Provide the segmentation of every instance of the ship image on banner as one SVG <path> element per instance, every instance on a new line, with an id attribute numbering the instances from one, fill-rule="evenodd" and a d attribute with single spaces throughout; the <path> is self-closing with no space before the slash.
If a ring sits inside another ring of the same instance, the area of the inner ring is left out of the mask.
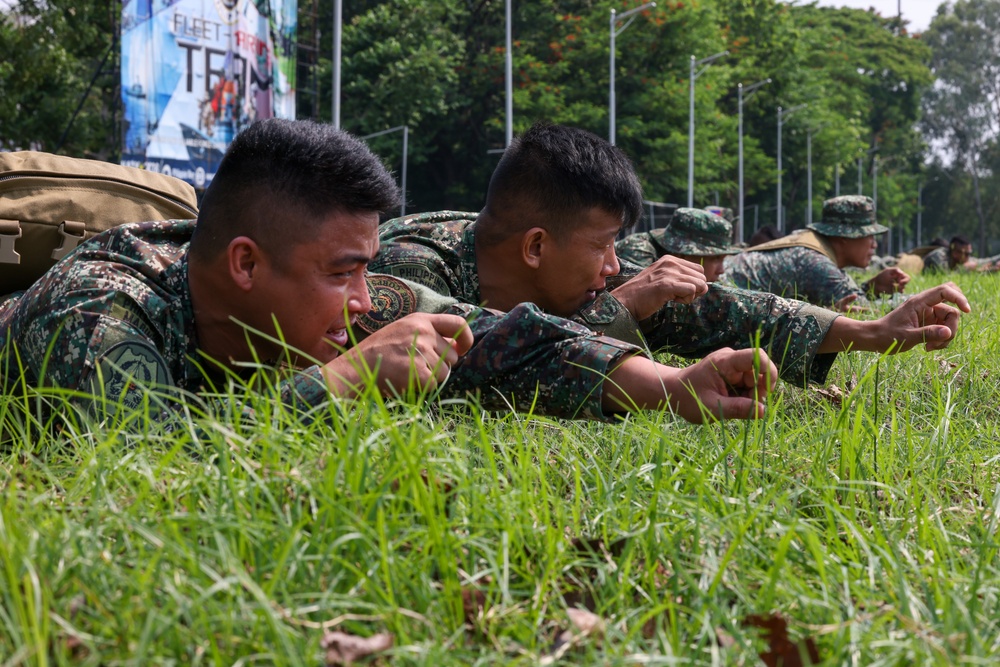
<path id="1" fill-rule="evenodd" d="M 297 0 L 123 0 L 121 30 L 121 81 L 124 112 L 122 164 L 173 175 L 203 190 L 211 181 L 227 147 L 239 131 L 258 118 L 295 118 L 295 45 Z"/>

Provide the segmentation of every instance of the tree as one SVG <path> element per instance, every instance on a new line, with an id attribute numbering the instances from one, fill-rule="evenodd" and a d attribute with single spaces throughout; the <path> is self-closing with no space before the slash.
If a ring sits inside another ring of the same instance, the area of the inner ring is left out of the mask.
<path id="1" fill-rule="evenodd" d="M 115 115 L 118 104 L 118 83 L 112 64 L 117 56 L 117 3 L 104 0 L 20 0 L 0 17 L 0 146 L 8 149 L 33 147 L 44 150 L 106 158 L 112 157 L 118 142 Z"/>
<path id="2" fill-rule="evenodd" d="M 996 155 L 997 136 L 1000 129 L 1000 0 L 959 0 L 953 4 L 942 6 L 924 37 L 933 52 L 932 68 L 937 77 L 936 84 L 924 100 L 927 112 L 925 127 L 931 137 L 942 142 L 946 150 L 944 161 L 960 168 L 970 176 L 978 225 L 980 253 L 987 254 L 987 210 L 995 210 L 997 199 L 993 186 L 986 193 L 981 185 L 985 177 L 997 171 L 988 169 L 990 155 Z"/>

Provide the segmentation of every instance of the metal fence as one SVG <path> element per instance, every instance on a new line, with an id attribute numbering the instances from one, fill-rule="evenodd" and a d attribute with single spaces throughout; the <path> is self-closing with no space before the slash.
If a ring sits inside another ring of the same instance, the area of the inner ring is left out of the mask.
<path id="1" fill-rule="evenodd" d="M 678 208 L 678 204 L 658 202 L 643 200 L 643 215 L 632 229 L 623 231 L 622 236 L 633 233 L 648 232 L 654 229 L 666 227 L 668 224 L 673 214 Z"/>

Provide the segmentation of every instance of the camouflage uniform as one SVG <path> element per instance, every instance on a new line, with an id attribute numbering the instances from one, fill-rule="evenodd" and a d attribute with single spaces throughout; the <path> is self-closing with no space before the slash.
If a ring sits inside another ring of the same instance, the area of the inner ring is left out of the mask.
<path id="1" fill-rule="evenodd" d="M 923 255 L 923 272 L 932 273 L 940 273 L 952 270 L 949 249 L 945 247 L 939 247 L 930 251 Z"/>
<path id="2" fill-rule="evenodd" d="M 43 384 L 107 396 L 113 403 L 121 399 L 127 408 L 139 408 L 152 386 L 199 393 L 221 379 L 208 370 L 215 365 L 200 353 L 188 278 L 188 248 L 195 221 L 164 221 L 123 225 L 90 239 L 45 274 L 23 295 L 9 299 L 0 310 L 6 387 Z M 613 339 L 600 337 L 578 324 L 544 314 L 528 303 L 504 315 L 438 297 L 427 299 L 419 293 L 431 291 L 387 276 L 373 277 L 370 283 L 376 308 L 358 324 L 370 332 L 412 310 L 456 313 L 469 319 L 475 342 L 472 350 L 458 361 L 441 392 L 447 397 L 480 392 L 483 408 L 507 410 L 509 405 L 532 407 L 537 413 L 571 417 L 602 418 L 600 385 L 621 356 L 638 352 L 638 348 Z M 325 402 L 331 397 L 318 365 L 294 373 L 277 384 L 281 401 L 304 409 Z"/>
<path id="3" fill-rule="evenodd" d="M 760 330 L 760 343 L 779 367 L 782 379 L 800 386 L 807 381 L 823 382 L 835 359 L 835 354 L 817 354 L 817 349 L 838 314 L 800 302 L 785 300 L 771 294 L 753 293 L 711 284 L 708 294 L 689 305 L 668 303 L 650 318 L 636 324 L 623 305 L 608 292 L 601 292 L 595 300 L 578 311 L 572 319 L 599 333 L 645 345 L 654 350 L 664 349 L 684 357 L 697 358 L 721 347 L 746 348 L 753 346 Z M 475 213 L 443 211 L 413 215 L 388 221 L 380 230 L 381 249 L 370 269 L 408 279 L 469 304 L 482 303 L 475 251 Z M 623 262 L 620 277 L 609 281 L 609 288 L 619 285 L 639 272 L 640 267 Z M 636 328 L 644 335 L 636 336 Z"/>
<path id="4" fill-rule="evenodd" d="M 808 230 L 750 248 L 727 263 L 724 281 L 741 288 L 770 292 L 793 298 L 801 298 L 818 305 L 829 306 L 850 295 L 858 297 L 852 305 L 863 306 L 870 305 L 866 296 L 871 292 L 871 281 L 860 286 L 836 264 L 832 248 L 823 240 L 823 236 L 837 236 L 849 238 L 858 238 L 886 232 L 887 228 L 876 223 L 872 200 L 867 197 L 851 195 L 834 198 L 824 202 L 822 222 L 806 226 Z"/>
<path id="5" fill-rule="evenodd" d="M 727 220 L 709 211 L 687 208 L 678 208 L 665 228 L 630 235 L 615 243 L 615 250 L 618 257 L 641 267 L 649 266 L 664 255 L 710 257 L 739 254 L 742 250 L 732 244 L 732 226 Z"/>

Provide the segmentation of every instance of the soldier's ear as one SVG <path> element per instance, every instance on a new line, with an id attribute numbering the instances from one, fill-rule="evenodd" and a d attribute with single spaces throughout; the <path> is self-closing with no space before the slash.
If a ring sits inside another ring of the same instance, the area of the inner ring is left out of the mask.
<path id="1" fill-rule="evenodd" d="M 261 257 L 261 250 L 254 240 L 244 236 L 233 238 L 227 247 L 227 266 L 231 279 L 238 288 L 244 291 L 250 291 L 257 276 Z"/>
<path id="2" fill-rule="evenodd" d="M 551 241 L 551 237 L 545 229 L 538 227 L 533 227 L 525 232 L 522 236 L 521 251 L 522 261 L 529 267 L 533 269 L 539 268 L 546 244 Z"/>

